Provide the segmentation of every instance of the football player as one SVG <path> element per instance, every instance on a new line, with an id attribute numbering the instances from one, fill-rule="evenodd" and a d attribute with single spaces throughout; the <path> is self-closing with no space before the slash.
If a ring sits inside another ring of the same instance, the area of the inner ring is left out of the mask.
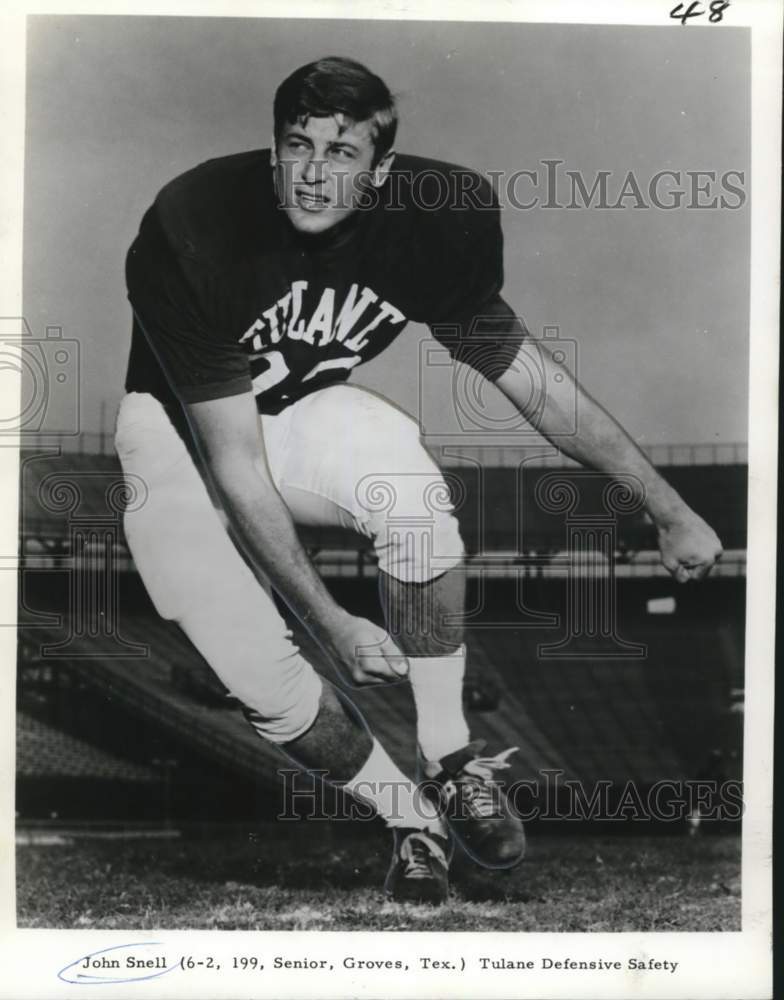
<path id="1" fill-rule="evenodd" d="M 454 357 L 485 376 L 570 457 L 601 471 L 634 475 L 656 527 L 664 565 L 681 581 L 704 576 L 721 553 L 717 536 L 662 479 L 620 426 L 568 374 L 555 381 L 556 366 L 546 345 L 530 339 L 523 323 L 502 298 L 502 242 L 499 209 L 485 180 L 463 168 L 393 152 L 397 121 L 394 99 L 381 79 L 350 58 L 328 57 L 302 67 L 281 84 L 275 96 L 273 147 L 210 160 L 170 182 L 156 197 L 127 256 L 127 280 L 134 321 L 125 397 L 119 410 L 116 445 L 125 472 L 142 477 L 148 489 L 147 503 L 126 515 L 126 534 L 134 560 L 159 614 L 177 622 L 245 710 L 258 735 L 278 745 L 303 768 L 319 769 L 379 812 L 396 835 L 387 891 L 396 899 L 443 901 L 447 895 L 448 829 L 478 864 L 509 868 L 524 856 L 524 832 L 497 781 L 512 752 L 473 741 L 461 704 L 466 652 L 460 623 L 464 593 L 461 539 L 442 476 L 419 440 L 416 424 L 388 400 L 346 383 L 352 369 L 381 353 L 411 321 L 426 323 Z M 273 587 L 350 684 L 384 684 L 409 678 L 416 707 L 418 748 L 429 796 L 399 770 L 344 696 L 313 670 L 296 645 L 270 594 Z M 373 539 L 388 630 L 348 613 L 332 599 L 297 537 L 294 524 L 349 527 Z M 534 416 L 530 378 L 542 366 L 548 393 Z M 564 438 L 577 393 L 579 432 Z"/>

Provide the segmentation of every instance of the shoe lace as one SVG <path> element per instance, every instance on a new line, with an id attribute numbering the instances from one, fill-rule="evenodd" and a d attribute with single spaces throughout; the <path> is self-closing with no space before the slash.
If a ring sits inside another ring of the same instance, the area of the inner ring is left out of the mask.
<path id="1" fill-rule="evenodd" d="M 401 846 L 400 857 L 406 866 L 404 872 L 406 878 L 428 878 L 432 876 L 428 861 L 432 855 L 445 869 L 449 866 L 442 849 L 433 839 L 423 832 L 415 832 L 408 835 Z"/>
<path id="2" fill-rule="evenodd" d="M 448 804 L 457 794 L 459 786 L 462 793 L 461 797 L 476 816 L 483 818 L 495 815 L 499 812 L 496 791 L 498 783 L 494 776 L 494 772 L 511 768 L 508 757 L 519 751 L 519 747 L 512 747 L 492 757 L 478 757 L 467 762 L 461 769 L 459 776 L 444 783 L 443 790 Z"/>

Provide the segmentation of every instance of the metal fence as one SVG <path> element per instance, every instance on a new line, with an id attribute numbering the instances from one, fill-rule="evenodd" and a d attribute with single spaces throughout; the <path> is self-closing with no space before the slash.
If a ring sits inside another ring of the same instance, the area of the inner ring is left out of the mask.
<path id="1" fill-rule="evenodd" d="M 577 468 L 580 464 L 565 455 L 551 448 L 528 445 L 517 445 L 450 446 L 446 452 L 447 460 L 441 459 L 441 464 L 449 465 L 454 457 L 459 462 L 462 457 L 476 461 L 486 468 L 517 468 L 524 460 L 529 467 Z M 704 444 L 652 444 L 641 448 L 655 466 L 685 466 L 746 465 L 748 461 L 748 445 L 742 442 Z"/>
<path id="2" fill-rule="evenodd" d="M 530 467 L 570 468 L 579 466 L 576 462 L 546 444 L 532 444 L 464 445 L 451 445 L 441 454 L 433 450 L 441 465 L 459 464 L 462 457 L 476 461 L 486 467 L 505 468 L 518 467 L 523 460 Z M 748 445 L 744 442 L 721 443 L 659 444 L 643 445 L 642 449 L 655 466 L 747 465 L 748 460 Z M 31 436 L 22 445 L 23 450 L 45 447 L 59 447 L 64 454 L 95 455 L 108 456 L 114 454 L 112 432 L 105 430 L 68 436 Z"/>

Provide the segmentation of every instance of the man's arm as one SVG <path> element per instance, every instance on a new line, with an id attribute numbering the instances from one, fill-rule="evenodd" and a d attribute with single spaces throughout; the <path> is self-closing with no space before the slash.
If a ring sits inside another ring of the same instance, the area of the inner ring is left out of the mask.
<path id="1" fill-rule="evenodd" d="M 261 426 L 252 393 L 241 394 L 187 405 L 187 412 L 210 476 L 248 558 L 271 582 L 292 610 L 319 642 L 338 667 L 348 673 L 356 683 L 363 684 L 396 679 L 407 672 L 407 661 L 383 630 L 366 620 L 349 615 L 332 599 L 299 541 L 290 515 L 270 476 L 265 453 Z"/>
<path id="2" fill-rule="evenodd" d="M 655 469 L 645 455 L 613 417 L 597 403 L 561 365 L 554 362 L 548 346 L 539 341 L 528 339 L 520 346 L 517 359 L 496 381 L 497 386 L 535 427 L 542 434 L 568 456 L 588 466 L 609 474 L 629 474 L 639 480 L 641 497 L 658 530 L 659 544 L 663 563 L 679 582 L 700 578 L 707 574 L 721 554 L 721 544 L 716 534 L 683 500 Z M 545 391 L 533 384 L 532 372 L 543 370 Z M 575 405 L 577 413 L 576 430 L 574 416 Z M 553 378 L 559 372 L 562 378 Z"/>

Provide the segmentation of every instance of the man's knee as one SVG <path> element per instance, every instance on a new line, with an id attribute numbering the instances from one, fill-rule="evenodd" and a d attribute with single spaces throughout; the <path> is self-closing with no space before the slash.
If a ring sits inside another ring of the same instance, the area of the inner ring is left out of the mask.
<path id="1" fill-rule="evenodd" d="M 234 685 L 229 689 L 243 704 L 246 717 L 258 734 L 270 742 L 281 744 L 289 743 L 303 735 L 313 724 L 318 714 L 322 692 L 322 683 L 312 666 L 298 653 L 285 664 L 284 669 L 275 670 L 273 665 L 263 671 L 259 671 L 253 684 Z"/>
<path id="2" fill-rule="evenodd" d="M 433 580 L 462 563 L 465 552 L 458 521 L 455 515 L 448 486 L 439 473 L 410 473 L 368 476 L 360 484 L 358 495 L 367 512 L 369 529 L 374 539 L 380 570 L 404 583 L 422 583 Z"/>

